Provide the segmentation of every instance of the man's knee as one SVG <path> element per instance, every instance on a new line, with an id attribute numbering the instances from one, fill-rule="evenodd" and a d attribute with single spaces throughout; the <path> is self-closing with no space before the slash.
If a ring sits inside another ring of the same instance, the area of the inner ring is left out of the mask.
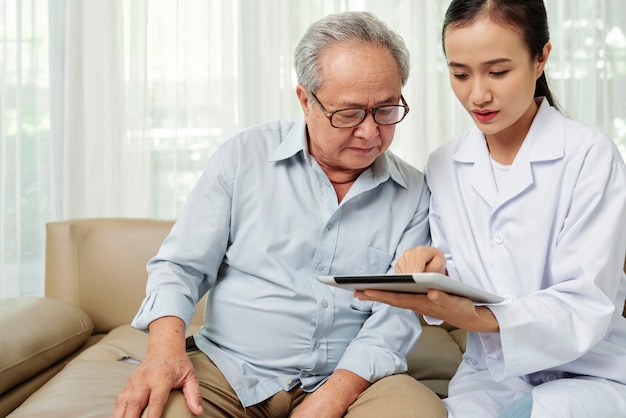
<path id="1" fill-rule="evenodd" d="M 184 397 L 182 391 L 178 390 L 172 390 L 166 403 L 163 410 L 161 417 L 164 418 L 195 418 L 195 417 L 188 408 Z M 142 417 L 143 418 L 148 416 L 149 405 L 143 412 Z"/>
<path id="2" fill-rule="evenodd" d="M 447 417 L 447 412 L 441 399 L 430 389 L 407 374 L 399 374 L 386 377 L 372 384 L 357 400 L 348 410 L 346 417 L 354 418 L 361 417 L 377 417 L 381 416 L 439 418 Z"/>

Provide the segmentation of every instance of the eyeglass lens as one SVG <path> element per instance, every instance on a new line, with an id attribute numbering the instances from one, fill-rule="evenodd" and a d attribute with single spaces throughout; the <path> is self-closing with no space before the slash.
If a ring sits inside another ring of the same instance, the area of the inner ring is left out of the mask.
<path id="1" fill-rule="evenodd" d="M 405 107 L 400 105 L 389 105 L 385 106 L 380 106 L 372 111 L 375 123 L 382 125 L 390 125 L 395 124 L 402 120 L 405 114 Z M 334 112 L 331 119 L 332 124 L 337 127 L 351 127 L 359 124 L 366 118 L 366 110 L 362 109 L 345 109 Z"/>

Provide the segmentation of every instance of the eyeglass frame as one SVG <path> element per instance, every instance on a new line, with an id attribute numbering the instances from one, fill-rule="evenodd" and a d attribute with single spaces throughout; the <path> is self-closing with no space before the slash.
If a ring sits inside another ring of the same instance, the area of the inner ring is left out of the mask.
<path id="1" fill-rule="evenodd" d="M 407 103 L 402 94 L 400 97 L 401 104 L 376 106 L 372 108 L 361 107 L 345 108 L 332 111 L 328 111 L 314 93 L 312 91 L 311 94 L 328 120 L 332 127 L 337 129 L 352 128 L 356 127 L 363 123 L 370 112 L 375 123 L 382 126 L 392 126 L 401 122 L 409 112 L 410 108 Z M 333 124 L 332 118 L 336 113 L 348 110 L 364 110 L 365 112 L 361 121 L 354 125 L 338 127 Z M 404 113 L 398 121 L 390 124 L 382 124 L 376 121 L 376 112 L 382 107 L 386 107 L 389 106 L 396 106 L 404 108 Z"/>

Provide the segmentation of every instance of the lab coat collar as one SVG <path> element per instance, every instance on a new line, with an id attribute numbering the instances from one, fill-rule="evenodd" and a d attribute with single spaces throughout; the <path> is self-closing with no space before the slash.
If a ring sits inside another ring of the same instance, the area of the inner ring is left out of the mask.
<path id="1" fill-rule="evenodd" d="M 471 175 L 471 184 L 484 200 L 492 206 L 494 210 L 529 187 L 534 183 L 531 164 L 536 162 L 557 160 L 564 156 L 564 119 L 548 102 L 545 98 L 538 98 L 539 108 L 528 133 L 511 167 L 511 171 L 506 179 L 502 192 L 498 194 L 492 170 L 490 157 L 484 136 L 480 130 L 475 127 L 470 130 L 457 151 L 453 154 L 452 159 L 460 163 L 473 163 L 474 165 Z"/>
<path id="2" fill-rule="evenodd" d="M 550 161 L 560 159 L 564 157 L 565 130 L 563 116 L 553 107 L 549 103 L 547 99 L 542 97 L 538 99 L 539 108 L 524 142 L 518 154 L 522 154 L 530 162 Z"/>
<path id="3" fill-rule="evenodd" d="M 539 108 L 518 155 L 523 154 L 531 162 L 556 160 L 564 156 L 564 120 L 557 110 L 552 107 L 544 97 L 537 99 Z M 484 158 L 488 152 L 484 136 L 480 130 L 474 126 L 468 133 L 457 151 L 453 154 L 452 159 L 462 163 L 474 163 Z"/>

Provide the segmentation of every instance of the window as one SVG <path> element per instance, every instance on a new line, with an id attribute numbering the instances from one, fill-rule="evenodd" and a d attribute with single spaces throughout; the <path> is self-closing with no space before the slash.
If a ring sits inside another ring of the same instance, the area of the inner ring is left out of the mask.
<path id="1" fill-rule="evenodd" d="M 328 13 L 345 10 L 371 10 L 404 37 L 412 55 L 411 77 L 403 93 L 412 111 L 398 127 L 392 150 L 421 169 L 430 151 L 470 126 L 471 122 L 452 94 L 440 42 L 441 23 L 448 2 L 349 0 L 306 1 L 278 0 L 233 2 L 229 0 L 181 0 L 57 2 L 46 0 L 0 0 L 0 297 L 28 294 L 43 295 L 45 223 L 57 219 L 109 216 L 175 218 L 209 157 L 222 140 L 242 128 L 269 120 L 301 118 L 301 112 L 294 93 L 293 49 L 309 24 Z M 546 72 L 558 99 L 569 116 L 609 133 L 626 156 L 626 3 L 620 0 L 546 0 L 554 48 Z"/>

